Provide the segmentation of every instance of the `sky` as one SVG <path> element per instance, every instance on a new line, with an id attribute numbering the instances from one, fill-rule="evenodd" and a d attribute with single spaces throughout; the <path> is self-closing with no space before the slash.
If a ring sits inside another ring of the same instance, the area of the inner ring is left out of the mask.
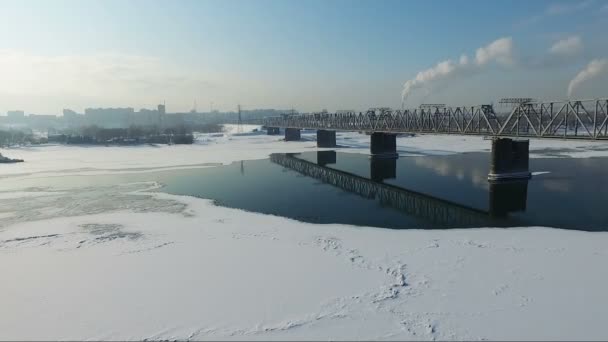
<path id="1" fill-rule="evenodd" d="M 60 114 L 64 107 L 80 111 L 87 107 L 118 107 L 151 108 L 164 101 L 169 112 L 215 109 L 229 111 L 241 104 L 244 109 L 275 108 L 308 111 L 349 109 L 362 110 L 372 107 L 414 107 L 422 103 L 439 103 L 472 105 L 492 102 L 504 97 L 527 97 L 549 99 L 608 97 L 608 1 L 470 1 L 260 0 L 236 1 L 84 0 L 26 1 L 0 0 L 0 113 L 17 109 L 39 114 Z"/>

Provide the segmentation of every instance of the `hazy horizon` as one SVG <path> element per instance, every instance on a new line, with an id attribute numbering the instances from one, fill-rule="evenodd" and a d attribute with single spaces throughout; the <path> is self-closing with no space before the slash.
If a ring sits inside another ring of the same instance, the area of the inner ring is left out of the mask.
<path id="1" fill-rule="evenodd" d="M 462 2 L 410 1 L 175 1 L 4 1 L 0 2 L 0 11 L 4 14 L 0 27 L 0 114 L 10 110 L 23 110 L 27 113 L 59 115 L 64 107 L 80 112 L 86 107 L 115 107 L 154 108 L 165 100 L 168 112 L 188 112 L 196 102 L 198 111 L 234 111 L 239 102 L 244 109 L 265 108 L 293 108 L 303 111 L 358 109 L 381 106 L 400 107 L 403 94 L 408 108 L 423 102 L 458 104 L 480 104 L 503 97 L 529 97 L 551 99 L 574 97 L 605 97 L 608 83 L 608 38 L 604 33 L 608 18 L 608 1 Z"/>

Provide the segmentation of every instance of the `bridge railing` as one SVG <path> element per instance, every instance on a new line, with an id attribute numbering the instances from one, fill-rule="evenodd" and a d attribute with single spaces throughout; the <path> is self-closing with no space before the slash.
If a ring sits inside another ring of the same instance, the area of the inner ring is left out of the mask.
<path id="1" fill-rule="evenodd" d="M 591 100 L 577 100 L 546 102 L 527 102 L 516 105 L 508 114 L 497 114 L 492 105 L 483 105 L 467 107 L 438 107 L 398 110 L 369 111 L 365 113 L 307 114 L 265 118 L 263 124 L 269 127 L 377 132 L 454 134 L 517 137 L 557 138 L 594 140 L 601 139 L 608 139 L 608 99 L 595 99 Z"/>

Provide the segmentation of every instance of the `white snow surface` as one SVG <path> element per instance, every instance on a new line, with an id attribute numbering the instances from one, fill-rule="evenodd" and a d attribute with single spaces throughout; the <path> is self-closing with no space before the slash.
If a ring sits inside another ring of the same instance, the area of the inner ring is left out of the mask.
<path id="1" fill-rule="evenodd" d="M 71 189 L 31 188 L 19 184 L 24 180 L 52 175 L 141 172 L 157 169 L 203 167 L 244 159 L 262 158 L 273 152 L 315 150 L 314 133 L 306 133 L 303 142 L 281 142 L 280 137 L 253 134 L 202 135 L 193 146 L 86 147 L 56 146 L 4 149 L 1 153 L 27 162 L 0 166 L 3 187 L 0 191 L 0 340 L 100 340 L 303 339 L 498 340 L 608 340 L 608 300 L 608 234 L 571 231 L 539 227 L 499 229 L 425 230 L 392 230 L 341 225 L 319 225 L 215 206 L 209 200 L 149 192 L 157 184 L 141 183 Z M 401 154 L 457 153 L 489 148 L 489 142 L 476 137 L 424 136 L 398 139 Z M 604 144 L 554 141 L 532 141 L 531 147 L 567 149 L 568 156 L 602 155 Z M 344 152 L 367 153 L 367 136 L 351 133 L 338 135 Z"/>
<path id="2" fill-rule="evenodd" d="M 140 172 L 144 169 L 154 170 L 199 167 L 207 167 L 215 163 L 227 164 L 235 161 L 244 160 L 262 159 L 274 152 L 300 152 L 316 150 L 315 131 L 303 131 L 302 136 L 303 140 L 296 142 L 283 142 L 281 136 L 269 136 L 261 131 L 238 134 L 222 133 L 198 135 L 194 145 L 151 145 L 129 146 L 51 145 L 20 147 L 0 149 L 0 153 L 8 157 L 24 159 L 25 163 L 5 164 L 0 169 L 0 177 L 11 175 L 29 175 L 35 173 L 39 175 L 56 174 L 64 175 L 76 173 L 81 174 L 95 174 L 113 172 Z M 490 151 L 491 142 L 478 136 L 434 135 L 420 135 L 412 137 L 398 137 L 397 142 L 398 153 L 403 156 L 426 155 L 441 155 L 468 152 Z M 530 141 L 531 157 L 569 157 L 582 158 L 608 156 L 608 142 L 537 139 Z M 353 132 L 339 132 L 337 136 L 338 148 L 333 149 L 342 152 L 369 154 L 369 136 Z M 247 131 L 259 126 L 245 125 Z M 235 127 L 228 127 L 227 132 L 235 132 Z"/>

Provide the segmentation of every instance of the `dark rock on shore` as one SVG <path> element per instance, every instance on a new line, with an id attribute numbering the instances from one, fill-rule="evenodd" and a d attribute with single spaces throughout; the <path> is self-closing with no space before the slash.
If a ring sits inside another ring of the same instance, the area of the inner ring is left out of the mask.
<path id="1" fill-rule="evenodd" d="M 21 159 L 13 159 L 6 157 L 1 154 L 0 155 L 0 163 L 13 163 L 22 162 L 25 160 Z"/>

